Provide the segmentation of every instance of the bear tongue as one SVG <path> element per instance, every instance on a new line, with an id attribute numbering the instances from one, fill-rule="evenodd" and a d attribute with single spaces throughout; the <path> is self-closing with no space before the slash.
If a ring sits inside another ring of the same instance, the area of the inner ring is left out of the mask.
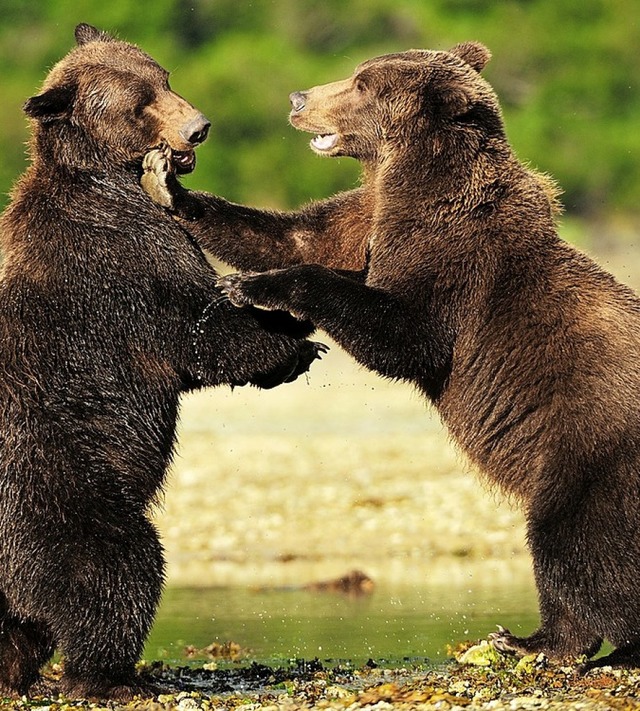
<path id="1" fill-rule="evenodd" d="M 325 151 L 331 150 L 337 143 L 339 138 L 338 134 L 322 134 L 316 136 L 311 142 L 313 147 L 318 150 Z"/>

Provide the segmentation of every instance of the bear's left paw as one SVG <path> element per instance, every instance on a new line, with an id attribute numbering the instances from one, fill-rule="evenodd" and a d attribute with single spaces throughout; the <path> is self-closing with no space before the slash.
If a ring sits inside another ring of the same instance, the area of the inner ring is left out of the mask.
<path id="1" fill-rule="evenodd" d="M 500 652 L 508 654 L 521 656 L 527 652 L 519 643 L 521 641 L 507 629 L 498 624 L 498 631 L 488 634 L 488 640 L 493 648 Z"/>
<path id="2" fill-rule="evenodd" d="M 320 358 L 329 351 L 329 346 L 321 342 L 308 341 L 304 341 L 299 354 L 298 366 L 294 372 L 286 382 L 291 382 L 296 379 L 299 375 L 308 371 L 313 361 Z"/>
<path id="3" fill-rule="evenodd" d="M 62 678 L 60 690 L 63 696 L 69 699 L 83 699 L 94 701 L 111 700 L 124 703 L 139 698 L 152 698 L 166 690 L 154 682 L 136 676 L 127 683 L 118 683 L 110 684 L 104 680 L 96 681 Z"/>

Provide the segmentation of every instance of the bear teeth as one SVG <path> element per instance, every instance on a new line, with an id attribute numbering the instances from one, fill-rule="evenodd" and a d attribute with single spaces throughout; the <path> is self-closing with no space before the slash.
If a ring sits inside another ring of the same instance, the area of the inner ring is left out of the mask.
<path id="1" fill-rule="evenodd" d="M 338 134 L 318 134 L 312 141 L 312 147 L 316 149 L 316 150 L 325 151 L 331 150 L 337 143 L 339 138 Z"/>
<path id="2" fill-rule="evenodd" d="M 190 172 L 195 168 L 195 153 L 192 151 L 173 151 L 172 156 L 173 162 L 177 172 L 182 174 Z"/>

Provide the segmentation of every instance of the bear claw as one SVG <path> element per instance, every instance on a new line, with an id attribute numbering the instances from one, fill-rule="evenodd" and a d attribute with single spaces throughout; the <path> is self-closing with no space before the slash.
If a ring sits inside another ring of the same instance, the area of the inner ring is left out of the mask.
<path id="1" fill-rule="evenodd" d="M 243 281 L 247 276 L 251 276 L 250 272 L 241 274 L 230 274 L 220 278 L 217 282 L 218 287 L 234 306 L 239 307 L 243 307 L 251 304 L 251 300 L 246 296 L 242 289 Z"/>
<path id="2" fill-rule="evenodd" d="M 167 149 L 159 148 L 149 151 L 144 157 L 142 166 L 143 168 L 143 174 L 141 178 L 141 184 L 144 190 L 147 194 L 156 204 L 169 209 L 173 209 L 174 205 L 173 195 L 168 187 L 167 180 L 172 171 L 170 158 L 167 153 Z"/>
<path id="3" fill-rule="evenodd" d="M 490 633 L 488 636 L 489 643 L 499 652 L 513 655 L 522 653 L 515 636 L 511 634 L 509 630 L 500 625 L 497 625 L 498 631 Z"/>

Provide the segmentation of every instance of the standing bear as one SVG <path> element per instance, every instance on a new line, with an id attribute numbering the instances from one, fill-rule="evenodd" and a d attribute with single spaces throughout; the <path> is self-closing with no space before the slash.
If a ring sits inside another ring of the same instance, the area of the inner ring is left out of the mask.
<path id="1" fill-rule="evenodd" d="M 234 308 L 215 285 L 216 275 L 191 237 L 141 190 L 142 158 L 153 146 L 166 145 L 183 172 L 194 167 L 193 147 L 204 139 L 209 125 L 204 116 L 169 88 L 167 72 L 141 50 L 82 24 L 76 28 L 77 46 L 50 71 L 40 94 L 26 101 L 25 110 L 32 120 L 31 165 L 16 185 L 0 225 L 4 261 L 0 281 L 0 433 L 0 695 L 27 693 L 56 647 L 65 655 L 61 690 L 68 696 L 129 698 L 145 689 L 134 668 L 155 615 L 163 581 L 163 550 L 147 512 L 160 493 L 172 455 L 179 398 L 182 392 L 214 384 L 274 386 L 305 372 L 322 347 L 284 332 L 290 325 L 284 316 Z"/>
<path id="2" fill-rule="evenodd" d="M 640 299 L 629 289 L 558 237 L 554 222 L 556 203 L 553 182 L 521 165 L 509 147 L 496 94 L 480 74 L 491 55 L 484 46 L 469 41 L 447 51 L 409 51 L 366 60 L 349 79 L 291 94 L 291 124 L 316 135 L 310 145 L 319 155 L 355 157 L 364 165 L 364 184 L 359 188 L 289 214 L 260 211 L 180 188 L 161 153 L 149 156 L 149 188 L 179 215 L 200 244 L 237 268 L 268 273 L 229 275 L 220 282 L 234 304 L 286 310 L 316 323 L 362 364 L 384 376 L 411 382 L 433 403 L 456 443 L 488 481 L 519 501 L 525 510 L 541 614 L 540 628 L 522 639 L 503 629 L 491 636 L 496 648 L 520 654 L 542 652 L 555 657 L 594 656 L 605 638 L 618 648 L 609 655 L 586 665 L 640 665 Z"/>

